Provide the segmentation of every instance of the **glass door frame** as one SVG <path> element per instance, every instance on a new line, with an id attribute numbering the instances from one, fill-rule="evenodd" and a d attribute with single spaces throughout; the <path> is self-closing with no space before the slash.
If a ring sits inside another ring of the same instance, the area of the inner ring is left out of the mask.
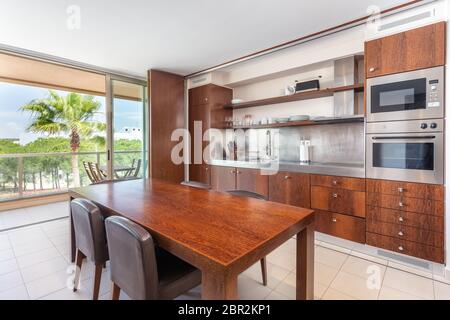
<path id="1" fill-rule="evenodd" d="M 149 139 L 147 130 L 149 122 L 148 116 L 149 114 L 149 101 L 147 91 L 148 86 L 147 81 L 116 75 L 106 74 L 105 79 L 105 86 L 106 92 L 105 96 L 107 129 L 106 146 L 107 158 L 106 156 L 107 164 L 107 180 L 114 180 L 114 176 L 113 172 L 114 166 L 114 110 L 113 81 L 121 81 L 143 86 L 143 98 L 144 100 L 143 105 L 143 141 L 142 152 L 143 156 L 142 167 L 143 177 L 147 178 L 147 172 L 148 154 L 147 154 Z"/>

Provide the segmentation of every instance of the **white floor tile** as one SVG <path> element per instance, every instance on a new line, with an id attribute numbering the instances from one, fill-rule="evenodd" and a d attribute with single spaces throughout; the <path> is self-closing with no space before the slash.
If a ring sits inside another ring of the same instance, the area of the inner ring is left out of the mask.
<path id="1" fill-rule="evenodd" d="M 15 257 L 12 249 L 5 249 L 0 251 L 0 262 L 4 261 L 9 260 Z"/>
<path id="2" fill-rule="evenodd" d="M 431 279 L 433 278 L 432 271 L 430 270 L 425 269 L 417 268 L 403 264 L 391 261 L 388 261 L 388 266 L 392 268 L 397 269 L 404 271 L 424 277 Z"/>
<path id="3" fill-rule="evenodd" d="M 341 271 L 336 277 L 334 281 L 331 283 L 330 288 L 334 289 L 349 296 L 353 297 L 360 300 L 374 300 L 378 298 L 379 289 L 373 288 L 369 286 L 366 279 L 350 274 Z"/>
<path id="4" fill-rule="evenodd" d="M 18 257 L 31 254 L 34 253 L 50 248 L 54 248 L 54 246 L 49 240 L 45 238 L 42 239 L 40 239 L 16 246 L 13 245 L 13 248 L 15 256 Z"/>
<path id="5" fill-rule="evenodd" d="M 66 260 L 62 257 L 56 257 L 56 258 L 46 261 L 21 269 L 22 276 L 25 283 L 27 283 L 52 274 L 59 271 L 66 270 L 69 265 Z"/>
<path id="6" fill-rule="evenodd" d="M 384 280 L 383 285 L 407 293 L 414 296 L 418 296 L 427 299 L 434 299 L 433 285 L 433 281 L 432 280 L 402 271 L 390 268 L 387 268 Z"/>
<path id="7" fill-rule="evenodd" d="M 19 286 L 23 284 L 23 281 L 21 275 L 19 271 L 16 271 L 2 275 L 0 275 L 0 292 L 3 292 L 9 289 L 11 289 Z"/>
<path id="8" fill-rule="evenodd" d="M 0 292 L 0 300 L 28 300 L 29 298 L 25 285 L 22 285 Z"/>
<path id="9" fill-rule="evenodd" d="M 290 298 L 282 294 L 275 291 L 272 291 L 266 298 L 266 300 L 290 300 Z"/>
<path id="10" fill-rule="evenodd" d="M 27 290 L 31 300 L 38 299 L 48 295 L 64 288 L 68 288 L 67 284 L 70 276 L 65 270 L 63 270 L 33 281 L 26 283 Z"/>
<path id="11" fill-rule="evenodd" d="M 347 259 L 348 255 L 326 248 L 319 246 L 318 246 L 315 251 L 315 261 L 329 266 L 335 269 L 340 269 L 346 259 Z"/>
<path id="12" fill-rule="evenodd" d="M 19 265 L 20 268 L 25 268 L 36 264 L 56 258 L 61 256 L 61 254 L 56 250 L 57 249 L 53 247 L 51 248 L 45 249 L 34 253 L 21 256 L 17 257 L 17 261 Z"/>
<path id="13" fill-rule="evenodd" d="M 334 289 L 330 288 L 329 287 L 322 297 L 322 300 L 355 300 L 355 298 L 340 292 Z"/>
<path id="14" fill-rule="evenodd" d="M 296 253 L 285 250 L 276 249 L 266 257 L 267 261 L 282 268 L 286 269 L 290 271 L 294 270 L 296 267 Z"/>
<path id="15" fill-rule="evenodd" d="M 73 292 L 73 290 L 68 288 L 64 288 L 62 289 L 40 298 L 39 300 L 91 300 L 92 298 L 91 293 L 84 289 L 77 290 L 76 292 Z"/>
<path id="16" fill-rule="evenodd" d="M 423 300 L 424 298 L 412 295 L 396 289 L 383 285 L 380 292 L 379 296 L 379 300 Z"/>
<path id="17" fill-rule="evenodd" d="M 99 293 L 99 296 L 103 295 L 109 291 L 111 290 L 111 281 L 109 272 L 103 272 L 102 274 Z M 83 289 L 87 290 L 90 294 L 93 292 L 93 288 L 94 282 L 93 278 L 88 278 L 86 279 L 81 281 L 80 288 Z"/>
<path id="18" fill-rule="evenodd" d="M 274 289 L 280 282 L 286 278 L 290 271 L 280 267 L 274 264 L 267 262 L 267 272 L 268 278 L 267 283 L 267 287 Z M 242 274 L 262 284 L 262 275 L 260 262 L 257 262 L 251 267 Z"/>
<path id="19" fill-rule="evenodd" d="M 349 254 L 351 253 L 351 250 L 347 248 L 341 247 L 331 243 L 326 242 L 322 241 L 324 242 L 321 242 L 320 246 L 326 248 L 343 253 L 348 255 Z"/>
<path id="20" fill-rule="evenodd" d="M 266 298 L 272 290 L 269 288 L 264 286 L 259 282 L 241 274 L 238 278 L 238 296 L 240 300 L 262 300 Z"/>
<path id="21" fill-rule="evenodd" d="M 275 289 L 274 291 L 285 296 L 289 299 L 291 300 L 295 300 L 296 298 L 296 274 L 294 273 L 290 273 Z M 314 295 L 316 298 L 320 298 L 323 294 L 326 288 L 326 286 L 316 281 L 314 283 Z"/>
<path id="22" fill-rule="evenodd" d="M 374 275 L 375 272 L 380 275 L 379 281 L 381 285 L 381 283 L 385 273 L 386 269 L 385 265 L 378 264 L 371 261 L 366 260 L 351 256 L 349 256 L 342 267 L 341 271 L 358 276 L 362 278 L 366 279 L 370 276 Z"/>
<path id="23" fill-rule="evenodd" d="M 434 281 L 434 287 L 435 299 L 438 300 L 450 300 L 450 285 L 445 283 L 437 282 L 439 281 Z"/>
<path id="24" fill-rule="evenodd" d="M 4 234 L 0 234 L 0 250 L 2 250 L 2 251 L 7 249 L 11 249 L 11 243 L 10 243 L 8 235 Z"/>
<path id="25" fill-rule="evenodd" d="M 63 245 L 69 245 L 70 243 L 70 235 L 68 234 L 62 234 L 64 235 L 52 236 L 54 237 L 49 237 L 50 241 L 56 246 Z"/>
<path id="26" fill-rule="evenodd" d="M 8 260 L 0 262 L 0 275 L 1 275 L 12 272 L 18 270 L 18 266 L 17 262 L 15 258 L 13 258 Z"/>
<path id="27" fill-rule="evenodd" d="M 315 265 L 314 276 L 315 282 L 317 282 L 328 287 L 334 279 L 335 278 L 339 271 L 339 270 L 323 264 L 316 261 Z"/>

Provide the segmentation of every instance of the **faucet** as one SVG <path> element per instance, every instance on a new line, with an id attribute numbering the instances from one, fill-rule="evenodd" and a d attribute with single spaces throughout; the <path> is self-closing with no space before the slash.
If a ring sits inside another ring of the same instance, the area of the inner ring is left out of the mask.
<path id="1" fill-rule="evenodd" d="M 272 131 L 268 130 L 266 132 L 266 155 L 270 160 L 272 157 L 272 145 L 271 132 Z"/>

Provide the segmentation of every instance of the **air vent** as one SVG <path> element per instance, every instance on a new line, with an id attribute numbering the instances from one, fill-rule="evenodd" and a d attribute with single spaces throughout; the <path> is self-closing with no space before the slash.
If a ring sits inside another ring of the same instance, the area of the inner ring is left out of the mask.
<path id="1" fill-rule="evenodd" d="M 432 268 L 430 263 L 410 257 L 405 256 L 382 250 L 377 250 L 377 254 L 388 258 L 412 265 L 425 269 L 432 271 Z"/>
<path id="2" fill-rule="evenodd" d="M 208 77 L 204 76 L 206 77 L 201 77 L 192 79 L 192 83 L 195 84 L 201 83 L 204 82 L 208 80 Z"/>
<path id="3" fill-rule="evenodd" d="M 384 31 L 403 25 L 410 23 L 415 22 L 432 17 L 432 11 L 429 11 L 421 13 L 415 15 L 394 21 L 389 23 L 383 24 L 378 27 L 378 31 Z"/>

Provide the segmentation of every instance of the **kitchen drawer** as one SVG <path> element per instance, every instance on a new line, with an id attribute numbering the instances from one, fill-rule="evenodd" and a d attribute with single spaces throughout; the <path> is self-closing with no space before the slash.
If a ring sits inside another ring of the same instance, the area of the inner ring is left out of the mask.
<path id="1" fill-rule="evenodd" d="M 444 189 L 443 185 L 439 185 L 416 183 L 382 180 L 367 179 L 366 184 L 367 192 L 401 196 L 415 198 L 427 199 L 432 200 L 444 201 Z"/>
<path id="2" fill-rule="evenodd" d="M 336 213 L 328 212 L 319 210 L 315 210 L 315 221 L 316 231 L 317 231 L 360 243 L 365 243 L 365 219 L 353 217 Z"/>
<path id="3" fill-rule="evenodd" d="M 442 201 L 426 200 L 428 199 L 411 198 L 399 196 L 389 195 L 377 193 L 367 193 L 367 205 L 371 206 L 387 208 L 402 211 L 421 213 L 426 214 L 440 216 L 444 216 L 444 204 Z"/>
<path id="4" fill-rule="evenodd" d="M 444 241 L 444 234 L 441 232 L 435 232 L 428 230 L 421 229 L 413 227 L 405 226 L 366 219 L 366 231 L 369 232 L 392 237 L 400 239 L 419 243 L 436 247 L 443 247 Z"/>
<path id="5" fill-rule="evenodd" d="M 385 236 L 367 232 L 366 235 L 366 243 L 369 245 L 412 256 L 431 261 L 442 263 L 444 262 L 444 252 L 443 248 L 434 247 L 413 242 L 396 238 Z"/>
<path id="6" fill-rule="evenodd" d="M 368 222 L 370 220 L 396 224 L 403 226 L 407 226 L 414 227 L 437 232 L 444 232 L 444 224 L 443 217 L 436 216 L 418 213 L 408 212 L 403 211 L 384 208 L 370 206 L 366 206 L 366 218 Z"/>
<path id="7" fill-rule="evenodd" d="M 279 172 L 269 176 L 269 200 L 272 201 L 306 208 L 310 208 L 310 179 L 309 174 L 285 172 Z"/>
<path id="8" fill-rule="evenodd" d="M 365 179 L 358 178 L 342 177 L 335 176 L 315 175 L 311 175 L 311 185 L 316 186 L 339 188 L 351 190 L 356 191 L 365 191 Z"/>
<path id="9" fill-rule="evenodd" d="M 360 191 L 354 191 L 336 188 L 332 188 L 316 186 L 311 186 L 311 208 L 317 209 L 356 216 L 365 217 L 365 193 Z"/>

